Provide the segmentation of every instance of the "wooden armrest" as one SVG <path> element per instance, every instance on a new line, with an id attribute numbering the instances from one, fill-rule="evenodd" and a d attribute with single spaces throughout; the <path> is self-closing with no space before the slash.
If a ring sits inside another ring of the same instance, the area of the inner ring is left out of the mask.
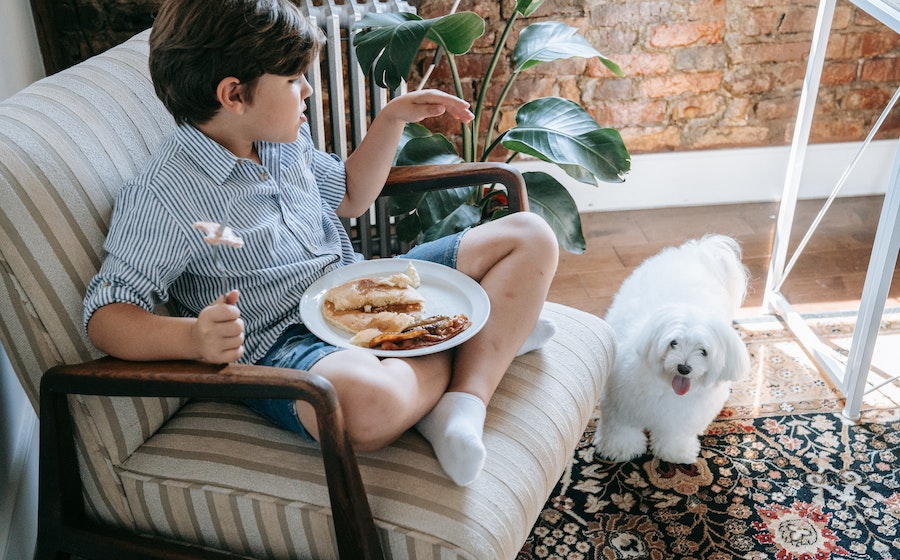
<path id="1" fill-rule="evenodd" d="M 40 463 L 40 481 L 43 487 L 40 497 L 43 513 L 60 517 L 83 516 L 82 488 L 77 469 L 71 468 L 77 462 L 67 395 L 74 394 L 117 396 L 198 397 L 225 399 L 249 399 L 270 398 L 297 399 L 309 402 L 316 411 L 321 448 L 341 558 L 382 558 L 382 551 L 355 456 L 345 430 L 342 412 L 335 390 L 327 378 L 305 371 L 241 364 L 216 365 L 193 362 L 130 362 L 107 357 L 85 363 L 53 367 L 43 375 L 41 382 L 40 452 L 44 458 Z"/>
<path id="2" fill-rule="evenodd" d="M 331 414 L 340 408 L 330 383 L 322 377 L 305 371 L 240 364 L 220 365 L 189 361 L 170 361 L 150 362 L 128 361 L 107 357 L 74 365 L 63 365 L 52 368 L 42 377 L 41 392 L 46 388 L 53 392 L 114 396 L 201 397 L 229 399 L 260 398 L 286 398 L 307 400 L 318 410 Z"/>
<path id="3" fill-rule="evenodd" d="M 481 163 L 440 164 L 434 165 L 396 166 L 391 169 L 382 195 L 406 194 L 428 190 L 450 188 L 464 186 L 499 183 L 506 187 L 510 212 L 528 211 L 528 202 L 525 182 L 520 172 L 509 164 L 489 162 Z"/>

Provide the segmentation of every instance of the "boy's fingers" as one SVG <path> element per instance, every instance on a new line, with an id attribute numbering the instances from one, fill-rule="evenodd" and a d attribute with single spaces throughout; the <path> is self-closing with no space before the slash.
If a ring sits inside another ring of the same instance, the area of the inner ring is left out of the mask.
<path id="1" fill-rule="evenodd" d="M 227 293 L 224 297 L 224 302 L 230 305 L 236 305 L 238 301 L 240 295 L 238 290 L 234 289 Z"/>
<path id="2" fill-rule="evenodd" d="M 465 122 L 469 122 L 474 119 L 474 114 L 466 108 L 462 108 L 457 110 L 451 111 L 451 114 L 461 121 Z"/>

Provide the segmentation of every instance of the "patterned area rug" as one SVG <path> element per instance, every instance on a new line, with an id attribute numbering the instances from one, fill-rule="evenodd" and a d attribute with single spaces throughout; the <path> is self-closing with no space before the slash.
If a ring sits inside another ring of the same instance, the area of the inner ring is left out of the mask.
<path id="1" fill-rule="evenodd" d="M 869 394 L 864 401 L 863 414 L 858 422 L 847 421 L 840 413 L 844 403 L 838 391 L 818 371 L 789 332 L 772 317 L 741 321 L 738 326 L 751 352 L 753 374 L 733 387 L 731 399 L 703 438 L 701 456 L 696 465 L 672 465 L 647 456 L 635 461 L 619 464 L 593 458 L 594 421 L 589 424 L 574 455 L 517 559 L 591 560 L 640 559 L 757 560 L 900 559 L 900 406 L 895 383 Z M 811 326 L 841 352 L 845 352 L 853 329 L 853 316 L 810 318 Z M 900 346 L 900 314 L 889 314 L 883 322 L 879 345 L 888 351 Z M 874 377 L 889 374 L 877 364 L 892 358 L 889 351 L 876 354 Z"/>

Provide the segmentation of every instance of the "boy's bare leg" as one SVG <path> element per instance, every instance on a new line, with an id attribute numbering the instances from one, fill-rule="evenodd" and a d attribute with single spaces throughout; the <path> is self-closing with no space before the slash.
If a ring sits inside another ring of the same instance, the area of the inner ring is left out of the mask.
<path id="1" fill-rule="evenodd" d="M 482 469 L 486 453 L 482 440 L 486 406 L 511 362 L 535 327 L 558 263 L 558 245 L 552 230 L 539 216 L 526 213 L 517 213 L 470 230 L 462 239 L 457 259 L 457 269 L 478 281 L 488 294 L 491 302 L 491 312 L 487 323 L 480 333 L 459 347 L 454 362 L 449 387 L 438 403 L 415 427 L 431 442 L 443 470 L 458 484 L 465 486 L 474 481 Z"/>
<path id="2" fill-rule="evenodd" d="M 328 379 L 334 386 L 339 398 L 348 435 L 353 446 L 358 451 L 368 451 L 380 449 L 394 441 L 433 408 L 447 388 L 450 376 L 451 353 L 444 352 L 408 359 L 388 358 L 382 360 L 366 351 L 345 350 L 332 353 L 318 361 L 310 370 Z M 319 436 L 314 410 L 308 403 L 297 401 L 297 410 L 301 423 L 317 441 Z"/>
<path id="3" fill-rule="evenodd" d="M 558 263 L 558 243 L 551 229 L 542 218 L 530 213 L 517 213 L 472 229 L 462 238 L 457 259 L 457 269 L 479 282 L 490 297 L 491 312 L 487 323 L 480 333 L 462 345 L 456 355 L 449 391 L 464 391 L 475 395 L 487 403 L 517 352 L 534 328 L 544 303 Z"/>
<path id="4" fill-rule="evenodd" d="M 348 432 L 355 449 L 362 451 L 378 449 L 388 445 L 413 425 L 430 441 L 444 470 L 456 484 L 469 485 L 481 471 L 486 453 L 482 441 L 486 406 L 511 362 L 535 326 L 555 272 L 558 259 L 558 246 L 554 235 L 543 219 L 531 214 L 519 213 L 472 229 L 461 240 L 456 268 L 479 282 L 488 294 L 491 302 L 491 313 L 483 330 L 456 350 L 409 359 L 380 359 L 366 352 L 349 350 L 333 353 L 316 363 L 310 370 L 329 379 L 339 395 Z M 311 406 L 298 400 L 297 408 L 302 424 L 318 439 L 315 417 Z"/>

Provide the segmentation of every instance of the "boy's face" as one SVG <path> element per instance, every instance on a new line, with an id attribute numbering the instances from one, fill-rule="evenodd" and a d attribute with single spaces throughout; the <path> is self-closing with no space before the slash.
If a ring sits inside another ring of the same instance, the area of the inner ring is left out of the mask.
<path id="1" fill-rule="evenodd" d="M 272 74 L 263 74 L 258 79 L 251 103 L 247 107 L 246 115 L 249 116 L 255 130 L 255 140 L 284 143 L 294 142 L 297 138 L 300 127 L 307 120 L 304 112 L 306 108 L 305 99 L 311 95 L 313 90 L 304 75 L 294 76 L 280 76 Z"/>

